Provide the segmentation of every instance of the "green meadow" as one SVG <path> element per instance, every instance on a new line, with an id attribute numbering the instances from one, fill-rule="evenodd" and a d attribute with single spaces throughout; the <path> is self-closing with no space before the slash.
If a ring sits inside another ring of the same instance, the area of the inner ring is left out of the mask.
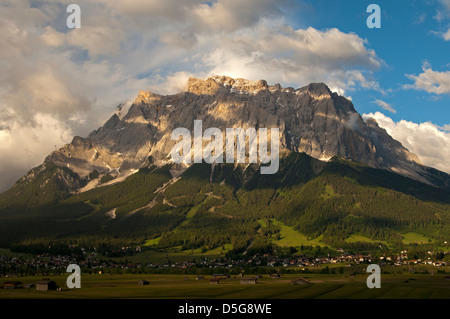
<path id="1" fill-rule="evenodd" d="M 415 232 L 407 232 L 409 233 L 402 234 L 403 240 L 402 240 L 404 244 L 412 244 L 410 243 L 424 244 L 432 241 L 432 239 Z"/>
<path id="2" fill-rule="evenodd" d="M 119 257 L 115 257 L 111 259 L 119 262 L 142 263 L 147 263 L 160 264 L 168 262 L 181 262 L 186 261 L 199 260 L 202 258 L 208 258 L 212 259 L 222 257 L 224 257 L 227 252 L 232 249 L 232 244 L 225 244 L 223 246 L 208 250 L 204 251 L 202 248 L 183 250 L 179 247 L 170 248 L 165 251 L 161 250 L 149 250 L 138 253 L 131 256 Z"/>
<path id="3" fill-rule="evenodd" d="M 300 275 L 288 274 L 276 279 L 271 278 L 267 275 L 263 276 L 256 285 L 241 284 L 238 276 L 223 280 L 217 285 L 212 285 L 209 280 L 212 276 L 205 276 L 205 279 L 197 280 L 195 275 L 125 274 L 110 275 L 106 274 L 81 275 L 81 289 L 68 289 L 65 284 L 67 276 L 54 276 L 50 277 L 63 290 L 46 292 L 38 291 L 34 288 L 10 289 L 0 289 L 0 299 L 15 298 L 33 299 L 37 298 L 116 299 L 130 298 L 135 299 L 198 299 L 335 299 L 450 299 L 450 280 L 446 279 L 444 275 L 408 274 L 382 274 L 381 281 L 381 289 L 369 289 L 366 285 L 367 275 L 359 274 L 354 277 L 347 275 L 304 274 L 302 277 L 311 282 L 309 285 L 292 285 L 291 280 L 296 279 Z M 41 277 L 21 277 L 13 279 L 28 283 L 36 283 Z M 140 279 L 148 280 L 150 284 L 143 286 L 137 285 Z M 0 284 L 12 280 L 7 278 L 1 278 Z"/>
<path id="4" fill-rule="evenodd" d="M 271 223 L 280 228 L 280 239 L 276 240 L 275 238 L 272 238 L 272 242 L 277 245 L 283 247 L 299 247 L 303 245 L 306 246 L 320 246 L 322 247 L 326 245 L 320 241 L 320 236 L 314 239 L 310 239 L 303 234 L 297 231 L 293 228 L 277 220 L 273 219 L 272 218 Z"/>

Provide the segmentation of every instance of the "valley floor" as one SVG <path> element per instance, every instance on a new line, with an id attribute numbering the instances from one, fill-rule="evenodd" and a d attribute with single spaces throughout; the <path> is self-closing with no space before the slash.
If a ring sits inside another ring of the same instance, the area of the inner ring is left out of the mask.
<path id="1" fill-rule="evenodd" d="M 134 299 L 450 299 L 450 276 L 443 274 L 381 274 L 381 288 L 369 289 L 366 284 L 368 275 L 359 274 L 355 276 L 348 274 L 331 275 L 323 274 L 307 274 L 300 276 L 311 283 L 303 285 L 293 285 L 291 281 L 301 277 L 297 274 L 287 274 L 277 278 L 271 278 L 268 274 L 258 279 L 257 284 L 242 284 L 239 277 L 233 275 L 228 279 L 220 280 L 219 284 L 210 284 L 211 275 L 205 275 L 203 279 L 197 280 L 196 275 L 148 274 L 81 274 L 81 289 L 69 289 L 66 285 L 67 276 L 63 275 L 48 277 L 61 287 L 61 291 L 37 291 L 36 288 L 0 289 L 0 299 L 37 299 L 44 298 L 49 299 Z M 9 281 L 19 281 L 25 284 L 35 283 L 43 278 L 38 276 L 28 276 L 13 278 L 0 278 L 0 286 Z M 149 280 L 149 285 L 140 286 L 137 282 L 144 279 Z M 248 275 L 247 278 L 254 278 L 254 275 Z"/>

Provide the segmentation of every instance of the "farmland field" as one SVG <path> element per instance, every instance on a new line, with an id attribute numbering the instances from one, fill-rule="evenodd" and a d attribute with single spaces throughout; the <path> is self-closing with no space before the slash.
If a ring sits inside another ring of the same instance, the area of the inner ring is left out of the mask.
<path id="1" fill-rule="evenodd" d="M 219 285 L 211 285 L 209 280 L 212 276 L 205 276 L 205 279 L 196 280 L 196 275 L 144 274 L 90 275 L 86 274 L 81 276 L 81 289 L 67 289 L 66 284 L 66 276 L 54 276 L 50 277 L 63 290 L 46 292 L 38 291 L 34 288 L 10 289 L 0 289 L 0 299 L 19 298 L 23 299 L 46 298 L 107 299 L 124 298 L 141 299 L 145 298 L 156 299 L 301 299 L 450 299 L 450 280 L 446 279 L 445 275 L 399 274 L 382 274 L 381 289 L 369 289 L 366 285 L 366 275 L 358 275 L 354 277 L 345 275 L 306 274 L 302 277 L 310 281 L 310 285 L 292 285 L 290 281 L 300 276 L 292 274 L 285 275 L 280 278 L 274 279 L 265 274 L 256 285 L 244 285 L 240 283 L 240 279 L 236 277 L 220 281 Z M 13 278 L 0 278 L 0 285 L 7 281 L 20 281 L 24 283 L 35 283 L 43 278 L 35 276 Z M 145 279 L 151 283 L 145 286 L 138 286 L 138 280 Z"/>

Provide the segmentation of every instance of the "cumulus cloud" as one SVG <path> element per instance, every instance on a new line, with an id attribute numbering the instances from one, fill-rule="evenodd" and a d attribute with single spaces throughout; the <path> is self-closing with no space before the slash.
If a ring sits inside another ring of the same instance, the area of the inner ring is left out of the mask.
<path id="1" fill-rule="evenodd" d="M 443 33 L 442 37 L 445 39 L 443 40 L 450 41 L 450 28 L 446 31 L 448 32 Z"/>
<path id="2" fill-rule="evenodd" d="M 434 71 L 428 63 L 424 63 L 422 68 L 423 72 L 418 75 L 406 74 L 408 78 L 414 81 L 414 84 L 407 84 L 403 86 L 406 89 L 424 90 L 429 93 L 439 94 L 450 94 L 450 71 L 444 71 L 440 72 L 438 71 Z"/>
<path id="3" fill-rule="evenodd" d="M 257 0 L 245 1 L 235 0 L 206 2 L 201 0 L 179 1 L 171 0 L 162 2 L 158 1 L 105 1 L 105 6 L 118 15 L 122 25 L 130 27 L 128 33 L 139 31 L 141 27 L 146 27 L 146 41 L 153 43 L 153 48 L 145 47 L 156 54 L 153 60 L 159 60 L 158 65 L 171 63 L 178 68 L 172 72 L 187 72 L 198 75 L 224 74 L 252 79 L 263 79 L 288 85 L 299 86 L 315 81 L 326 82 L 340 93 L 357 88 L 380 90 L 379 85 L 373 76 L 373 71 L 379 69 L 383 62 L 374 51 L 367 48 L 367 41 L 352 33 L 345 33 L 335 28 L 327 30 L 307 29 L 294 29 L 288 26 L 283 15 L 283 6 L 287 6 L 288 1 Z M 142 65 L 142 69 L 155 69 L 155 64 L 147 63 Z M 161 57 L 158 48 L 164 48 Z"/>
<path id="4" fill-rule="evenodd" d="M 390 118 L 379 112 L 374 113 L 363 114 L 363 119 L 372 118 L 376 120 L 380 127 L 384 128 L 393 138 L 401 142 L 407 149 L 416 154 L 424 165 L 436 168 L 445 172 L 450 173 L 450 132 L 443 130 L 438 126 L 430 122 L 419 123 L 403 120 L 396 122 Z M 445 126 L 450 129 L 450 124 Z"/>
<path id="5" fill-rule="evenodd" d="M 38 113 L 33 116 L 34 120 L 33 125 L 24 126 L 12 118 L 7 123 L 7 127 L 2 127 L 0 123 L 0 151 L 1 157 L 0 174 L 1 178 L 0 191 L 2 191 L 13 183 L 22 175 L 26 173 L 29 169 L 42 164 L 44 154 L 49 154 L 55 147 L 59 147 L 71 140 L 73 134 L 71 128 L 57 119 L 47 114 Z"/>
<path id="6" fill-rule="evenodd" d="M 77 1 L 81 8 L 82 28 L 69 30 L 66 26 L 68 0 L 49 1 L 3 0 L 0 4 L 0 130 L 1 153 L 0 158 L 0 189 L 10 185 L 11 181 L 20 177 L 28 167 L 38 165 L 54 146 L 70 142 L 73 135 L 85 136 L 92 130 L 99 127 L 114 111 L 117 104 L 133 99 L 139 90 L 149 89 L 157 93 L 170 94 L 181 90 L 190 76 L 203 77 L 215 74 L 223 74 L 255 80 L 264 79 L 270 82 L 299 87 L 312 82 L 324 82 L 340 94 L 357 89 L 381 90 L 373 74 L 384 63 L 368 46 L 368 42 L 356 34 L 343 32 L 337 29 L 319 30 L 313 28 L 297 29 L 290 27 L 283 14 L 293 4 L 287 0 L 218 0 L 207 2 L 203 0 L 143 0 L 129 1 L 125 0 Z M 18 156 L 22 159 L 15 161 L 11 159 Z M 49 137 L 50 132 L 54 132 L 55 137 Z"/>
<path id="7" fill-rule="evenodd" d="M 162 29 L 170 30 L 171 26 L 177 29 L 181 29 L 196 36 L 200 34 L 214 34 L 218 32 L 231 32 L 256 25 L 262 20 L 279 17 L 283 14 L 281 7 L 289 2 L 285 0 L 249 0 L 247 1 L 235 0 L 220 1 L 188 0 L 180 2 L 179 0 L 167 0 L 163 1 L 155 0 L 137 0 L 133 1 L 121 0 L 112 1 L 108 0 L 102 0 L 106 7 L 123 17 L 132 21 L 140 26 L 151 26 Z"/>
<path id="8" fill-rule="evenodd" d="M 392 113 L 396 113 L 396 110 L 389 104 L 379 99 L 375 99 L 372 103 L 374 103 L 376 104 L 385 110 L 386 110 Z"/>
<path id="9" fill-rule="evenodd" d="M 263 78 L 272 82 L 280 81 L 297 86 L 303 85 L 313 82 L 325 82 L 341 93 L 359 87 L 369 88 L 379 90 L 378 82 L 370 79 L 371 71 L 379 69 L 383 62 L 376 55 L 374 51 L 367 49 L 365 41 L 355 34 L 342 32 L 335 28 L 323 31 L 311 27 L 306 29 L 294 29 L 290 27 L 275 29 L 262 26 L 256 30 L 249 30 L 234 37 L 222 38 L 211 53 L 205 54 L 205 62 L 211 66 L 211 74 L 228 74 L 233 76 L 257 79 Z"/>

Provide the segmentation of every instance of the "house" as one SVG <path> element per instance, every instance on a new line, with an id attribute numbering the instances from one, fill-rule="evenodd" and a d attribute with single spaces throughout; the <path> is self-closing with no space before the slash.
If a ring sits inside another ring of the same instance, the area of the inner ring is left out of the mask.
<path id="1" fill-rule="evenodd" d="M 183 279 L 184 281 L 188 281 L 189 279 L 186 275 Z"/>
<path id="2" fill-rule="evenodd" d="M 138 285 L 142 286 L 147 285 L 149 285 L 149 281 L 145 280 L 139 280 L 138 283 Z"/>
<path id="3" fill-rule="evenodd" d="M 277 273 L 275 273 L 270 276 L 270 277 L 275 279 L 276 278 L 280 278 L 281 275 Z"/>
<path id="4" fill-rule="evenodd" d="M 214 278 L 210 279 L 210 284 L 219 284 L 220 280 L 219 278 Z"/>
<path id="5" fill-rule="evenodd" d="M 241 284 L 257 284 L 257 279 L 256 277 L 254 278 L 241 278 L 240 281 Z"/>
<path id="6" fill-rule="evenodd" d="M 57 290 L 58 287 L 57 286 L 55 282 L 47 278 L 46 278 L 36 283 L 36 290 L 42 291 Z"/>
<path id="7" fill-rule="evenodd" d="M 217 279 L 226 279 L 230 278 L 230 275 L 220 274 L 213 274 L 213 277 Z"/>
<path id="8" fill-rule="evenodd" d="M 309 285 L 310 283 L 311 282 L 307 280 L 302 277 L 298 277 L 297 279 L 291 281 L 291 284 L 296 285 Z"/>
<path id="9" fill-rule="evenodd" d="M 196 277 L 196 280 L 204 280 L 204 276 L 200 276 L 200 275 Z"/>
<path id="10" fill-rule="evenodd" d="M 5 282 L 3 286 L 4 289 L 14 289 L 23 288 L 23 283 L 19 281 L 7 281 L 9 282 Z"/>

